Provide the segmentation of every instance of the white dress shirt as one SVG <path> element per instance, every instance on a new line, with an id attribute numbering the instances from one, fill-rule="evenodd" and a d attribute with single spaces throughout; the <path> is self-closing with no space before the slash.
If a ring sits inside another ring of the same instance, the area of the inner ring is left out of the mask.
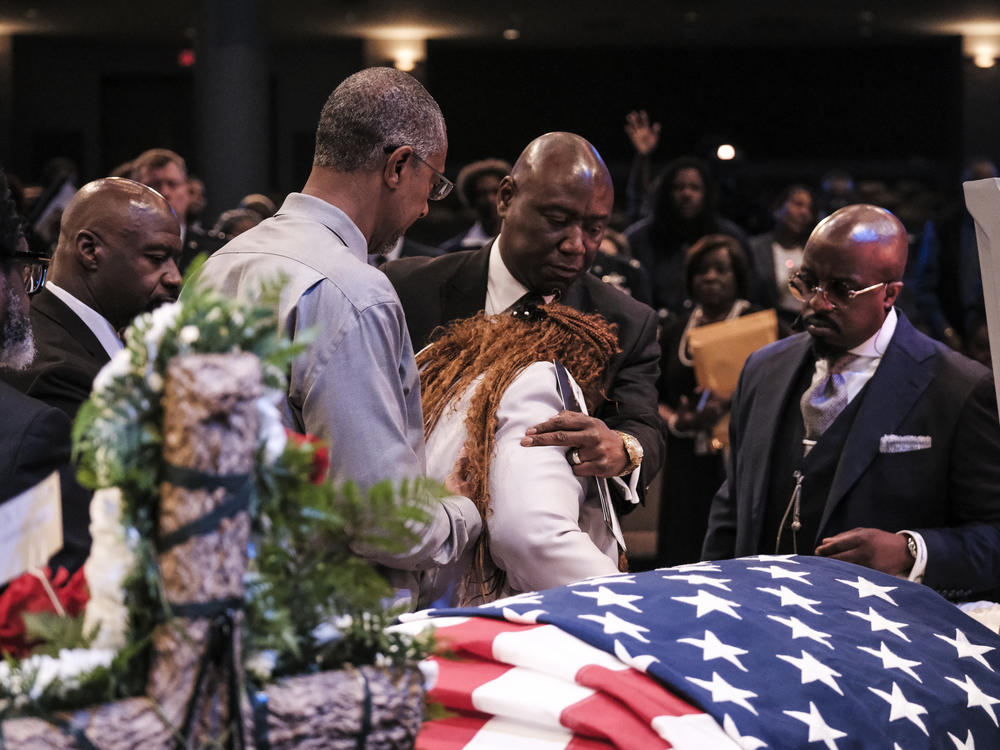
<path id="1" fill-rule="evenodd" d="M 51 281 L 47 281 L 45 287 L 67 305 L 84 323 L 94 334 L 103 347 L 111 358 L 125 347 L 119 336 L 117 332 L 109 321 L 100 314 L 74 296 Z"/>

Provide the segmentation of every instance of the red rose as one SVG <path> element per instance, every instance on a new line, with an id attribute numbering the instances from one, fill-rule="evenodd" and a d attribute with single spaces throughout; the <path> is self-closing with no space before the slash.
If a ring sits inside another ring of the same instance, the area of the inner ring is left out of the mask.
<path id="1" fill-rule="evenodd" d="M 29 655 L 36 642 L 27 640 L 23 613 L 56 612 L 56 608 L 42 583 L 35 575 L 25 573 L 13 581 L 0 596 L 0 654 L 9 654 L 17 658 Z M 66 569 L 60 566 L 54 577 L 46 566 L 43 570 L 58 601 L 68 616 L 75 617 L 81 614 L 89 598 L 84 572 L 82 567 L 71 577 Z"/>
<path id="2" fill-rule="evenodd" d="M 309 478 L 313 484 L 320 484 L 325 481 L 330 467 L 329 450 L 327 445 L 317 437 L 310 434 L 303 435 L 286 428 L 286 436 L 298 446 L 303 447 L 311 447 L 313 451 L 312 457 L 313 461 Z"/>

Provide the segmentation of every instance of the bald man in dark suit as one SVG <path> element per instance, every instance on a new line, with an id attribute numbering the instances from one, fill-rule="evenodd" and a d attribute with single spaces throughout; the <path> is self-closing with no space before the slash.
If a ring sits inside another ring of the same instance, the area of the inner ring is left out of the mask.
<path id="1" fill-rule="evenodd" d="M 1000 426 L 991 371 L 915 330 L 903 314 L 895 310 L 907 254 L 907 231 L 894 215 L 873 205 L 851 205 L 834 212 L 816 227 L 806 244 L 802 266 L 792 280 L 792 290 L 801 301 L 805 331 L 756 352 L 748 359 L 733 398 L 730 424 L 731 450 L 726 482 L 713 500 L 702 558 L 716 559 L 766 553 L 794 553 L 828 556 L 920 581 L 952 599 L 993 598 L 1000 587 Z"/>
<path id="2" fill-rule="evenodd" d="M 600 314 L 617 325 L 621 352 L 612 361 L 606 397 L 591 417 L 565 411 L 528 432 L 523 444 L 565 446 L 577 476 L 627 477 L 642 487 L 656 474 L 662 462 L 664 449 L 663 426 L 657 412 L 656 380 L 659 372 L 659 346 L 656 339 L 657 319 L 653 310 L 587 273 L 596 253 L 613 206 L 613 189 L 607 168 L 592 144 L 572 133 L 548 133 L 531 142 L 501 183 L 497 201 L 502 223 L 499 237 L 483 249 L 450 253 L 437 258 L 411 258 L 390 262 L 383 268 L 400 296 L 415 349 L 427 344 L 433 328 L 484 310 L 489 314 L 504 313 L 528 293 L 539 302 L 554 299 L 584 312 Z M 641 477 L 633 471 L 641 466 Z"/>
<path id="3" fill-rule="evenodd" d="M 139 314 L 177 298 L 182 280 L 176 264 L 181 251 L 179 224 L 165 198 L 146 186 L 124 178 L 103 178 L 82 187 L 64 212 L 58 245 L 52 260 L 47 286 L 32 299 L 31 319 L 37 346 L 37 358 L 24 371 L 4 373 L 4 379 L 24 393 L 62 410 L 72 418 L 90 392 L 95 375 L 123 345 L 118 335 Z"/>

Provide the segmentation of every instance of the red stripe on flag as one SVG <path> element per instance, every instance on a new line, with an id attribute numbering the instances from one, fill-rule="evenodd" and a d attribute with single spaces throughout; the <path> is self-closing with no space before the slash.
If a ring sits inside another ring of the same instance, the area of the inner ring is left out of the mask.
<path id="1" fill-rule="evenodd" d="M 415 750 L 459 750 L 468 744 L 491 717 L 481 714 L 463 714 L 457 716 L 449 717 L 423 723 L 415 744 Z"/>
<path id="2" fill-rule="evenodd" d="M 703 711 L 675 695 L 667 688 L 649 676 L 635 670 L 612 670 L 599 666 L 586 666 L 577 671 L 576 682 L 581 685 L 586 686 L 615 697 L 624 703 L 634 712 L 647 722 L 658 716 L 680 716 L 703 713 Z"/>
<path id="3" fill-rule="evenodd" d="M 600 692 L 564 708 L 559 718 L 561 724 L 574 732 L 574 734 L 609 739 L 617 748 L 671 748 L 671 744 L 656 734 L 649 723 L 645 723 L 620 702 Z"/>
<path id="4" fill-rule="evenodd" d="M 448 707 L 468 711 L 476 711 L 472 698 L 472 694 L 476 687 L 492 681 L 512 669 L 509 665 L 501 664 L 496 662 L 474 659 L 458 661 L 431 656 L 431 660 L 437 663 L 438 674 L 436 682 L 427 695 L 429 700 L 439 702 Z"/>
<path id="5" fill-rule="evenodd" d="M 483 617 L 475 617 L 461 623 L 435 629 L 435 646 L 439 652 L 443 649 L 460 650 L 467 651 L 483 658 L 493 659 L 492 646 L 494 638 L 501 633 L 526 631 L 544 626 L 540 624 L 529 625 L 513 623 L 502 620 Z"/>

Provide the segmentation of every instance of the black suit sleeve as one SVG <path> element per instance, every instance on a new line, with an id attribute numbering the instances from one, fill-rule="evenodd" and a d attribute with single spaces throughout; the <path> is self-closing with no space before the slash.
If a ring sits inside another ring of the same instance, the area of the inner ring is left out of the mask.
<path id="1" fill-rule="evenodd" d="M 94 382 L 91 374 L 67 362 L 61 363 L 47 363 L 30 372 L 31 379 L 24 383 L 24 393 L 29 396 L 61 410 L 72 420 L 75 416 L 83 402 L 88 399 Z"/>
<path id="2" fill-rule="evenodd" d="M 636 436 L 643 448 L 643 457 L 640 483 L 643 487 L 650 482 L 662 466 L 665 450 L 664 424 L 657 411 L 658 398 L 656 389 L 659 373 L 660 348 L 657 338 L 657 317 L 651 309 L 637 327 L 637 335 L 627 340 L 620 339 L 623 348 L 620 363 L 609 387 L 607 401 L 594 413 L 612 429 Z"/>
<path id="3" fill-rule="evenodd" d="M 701 560 L 729 559 L 735 556 L 737 528 L 737 479 L 739 475 L 737 463 L 741 454 L 740 445 L 746 429 L 747 415 L 753 396 L 753 391 L 748 384 L 749 373 L 754 370 L 752 363 L 757 359 L 753 353 L 741 372 L 731 403 L 729 434 L 730 445 L 726 465 L 726 479 L 714 496 L 709 511 L 708 526 L 701 553 Z"/>
<path id="4" fill-rule="evenodd" d="M 928 561 L 923 582 L 951 599 L 969 598 L 974 594 L 992 589 L 994 594 L 1000 589 L 1000 427 L 993 379 L 988 375 L 979 381 L 963 407 L 956 425 L 954 442 L 949 459 L 948 499 L 953 525 L 946 528 L 918 529 L 927 544 Z"/>

